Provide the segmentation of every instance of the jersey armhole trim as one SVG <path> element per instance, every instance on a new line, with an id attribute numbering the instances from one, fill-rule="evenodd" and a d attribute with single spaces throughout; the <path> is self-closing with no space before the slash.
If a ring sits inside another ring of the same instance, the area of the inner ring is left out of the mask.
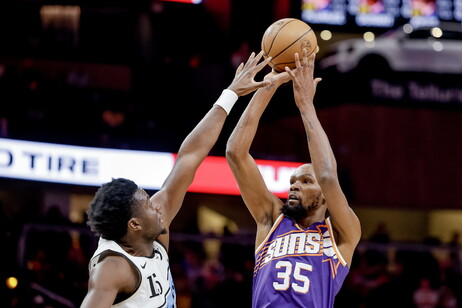
<path id="1" fill-rule="evenodd" d="M 156 238 L 155 243 L 159 244 L 159 247 L 160 245 L 163 249 L 166 255 L 168 254 L 168 252 L 166 248 L 162 242 L 161 242 L 157 239 Z"/>
<path id="2" fill-rule="evenodd" d="M 131 268 L 137 272 L 138 276 L 138 280 L 137 284 L 133 290 L 133 291 L 128 294 L 127 295 L 122 297 L 122 298 L 117 295 L 113 305 L 119 304 L 127 300 L 137 292 L 141 285 L 142 281 L 142 274 L 141 272 L 134 262 L 128 257 L 122 253 L 111 249 L 107 249 L 99 254 L 98 260 L 97 263 L 99 263 L 107 257 L 110 256 L 119 256 L 124 258 L 129 264 Z M 101 259 L 99 258 L 104 257 Z"/>
<path id="3" fill-rule="evenodd" d="M 277 218 L 270 230 L 263 241 L 262 242 L 256 249 L 255 251 L 255 255 L 258 254 L 259 250 L 261 250 L 261 249 L 268 240 L 271 235 L 277 227 L 282 220 L 284 216 L 282 213 L 277 217 Z"/>
<path id="4" fill-rule="evenodd" d="M 331 224 L 330 217 L 328 217 L 327 219 L 326 217 L 327 227 L 328 227 L 332 242 L 332 246 L 335 251 L 335 252 L 343 266 L 348 266 L 347 262 L 345 260 L 341 254 L 337 246 L 334 233 L 333 230 L 333 228 Z"/>

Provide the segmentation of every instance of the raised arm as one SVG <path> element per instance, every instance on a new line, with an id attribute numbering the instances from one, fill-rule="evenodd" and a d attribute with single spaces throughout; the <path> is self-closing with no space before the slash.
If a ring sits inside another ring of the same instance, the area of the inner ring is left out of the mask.
<path id="1" fill-rule="evenodd" d="M 273 72 L 264 77 L 271 80 L 271 85 L 259 89 L 254 95 L 237 124 L 230 137 L 227 144 L 226 154 L 227 160 L 239 186 L 241 195 L 250 212 L 257 224 L 257 228 L 256 247 L 261 243 L 268 233 L 279 210 L 283 202 L 268 190 L 256 163 L 250 153 L 250 148 L 255 136 L 260 119 L 264 111 L 279 85 L 290 80 L 288 73 L 277 74 Z"/>
<path id="2" fill-rule="evenodd" d="M 360 239 L 361 232 L 359 220 L 349 205 L 345 196 L 340 186 L 337 173 L 337 166 L 335 158 L 327 136 L 317 116 L 313 101 L 317 85 L 321 78 L 313 78 L 315 54 L 308 56 L 306 50 L 304 50 L 302 62 L 296 53 L 296 69 L 292 70 L 286 69 L 293 81 L 294 96 L 296 104 L 300 111 L 306 133 L 310 155 L 316 177 L 326 200 L 331 219 L 336 236 L 336 242 L 342 254 L 350 265 L 351 259 L 355 248 Z"/>
<path id="3" fill-rule="evenodd" d="M 195 173 L 201 163 L 206 157 L 216 142 L 218 138 L 230 109 L 239 96 L 245 95 L 261 87 L 268 85 L 270 81 L 255 82 L 253 77 L 268 63 L 268 59 L 258 63 L 262 56 L 262 52 L 257 55 L 252 53 L 247 62 L 240 65 L 236 71 L 235 77 L 229 87 L 225 90 L 220 98 L 186 138 L 183 142 L 179 150 L 175 165 L 159 191 L 151 197 L 154 203 L 160 205 L 165 228 L 167 229 L 180 208 L 187 190 L 194 178 Z M 166 247 L 168 244 L 168 235 L 162 235 L 158 238 Z"/>

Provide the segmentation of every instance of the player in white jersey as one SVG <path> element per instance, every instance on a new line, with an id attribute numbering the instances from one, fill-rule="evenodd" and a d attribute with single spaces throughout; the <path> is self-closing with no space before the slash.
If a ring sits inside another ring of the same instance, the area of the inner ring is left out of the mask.
<path id="1" fill-rule="evenodd" d="M 182 143 L 173 168 L 160 190 L 151 196 L 129 179 L 115 179 L 101 186 L 90 205 L 88 225 L 100 238 L 99 245 L 90 262 L 90 274 L 87 294 L 82 303 L 80 308 L 107 308 L 111 307 L 134 308 L 176 307 L 174 286 L 169 268 L 167 252 L 169 241 L 168 228 L 179 210 L 187 190 L 192 182 L 196 171 L 217 140 L 229 111 L 239 96 L 245 95 L 261 87 L 269 85 L 271 81 L 254 82 L 255 75 L 268 63 L 270 58 L 258 63 L 262 56 L 261 51 L 257 56 L 253 52 L 247 62 L 238 67 L 233 81 L 220 97 L 211 109 Z"/>

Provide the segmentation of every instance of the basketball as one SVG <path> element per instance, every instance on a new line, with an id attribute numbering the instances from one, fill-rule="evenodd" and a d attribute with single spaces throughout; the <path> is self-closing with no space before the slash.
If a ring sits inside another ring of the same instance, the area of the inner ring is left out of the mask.
<path id="1" fill-rule="evenodd" d="M 269 64 L 276 72 L 283 72 L 286 66 L 291 69 L 295 68 L 295 53 L 298 53 L 301 59 L 303 53 L 303 49 L 307 49 L 309 55 L 315 51 L 317 47 L 317 39 L 315 34 L 311 27 L 306 23 L 298 19 L 292 18 L 285 18 L 277 21 L 272 24 L 266 29 L 261 42 L 264 58 L 271 57 L 272 58 Z"/>

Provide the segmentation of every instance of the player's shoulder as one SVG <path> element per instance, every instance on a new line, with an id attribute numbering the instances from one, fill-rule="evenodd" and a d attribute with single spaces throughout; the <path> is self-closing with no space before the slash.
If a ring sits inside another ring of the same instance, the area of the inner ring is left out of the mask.
<path id="1" fill-rule="evenodd" d="M 122 254 L 110 251 L 106 251 L 101 254 L 98 262 L 94 266 L 95 270 L 97 268 L 101 270 L 107 271 L 108 275 L 119 275 L 125 271 L 131 268 L 130 260 L 124 256 Z"/>
<path id="2" fill-rule="evenodd" d="M 90 274 L 92 280 L 100 285 L 101 283 L 108 284 L 119 290 L 132 290 L 134 286 L 139 279 L 137 272 L 134 270 L 133 265 L 127 258 L 122 255 L 118 254 L 109 254 L 100 259 L 99 263 L 94 264 Z"/>

